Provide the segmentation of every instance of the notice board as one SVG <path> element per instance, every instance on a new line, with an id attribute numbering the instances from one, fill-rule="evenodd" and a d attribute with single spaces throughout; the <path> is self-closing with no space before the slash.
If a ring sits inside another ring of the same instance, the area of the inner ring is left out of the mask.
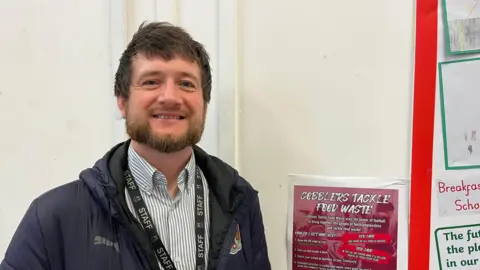
<path id="1" fill-rule="evenodd" d="M 432 269 L 480 269 L 480 138 L 477 134 L 480 130 L 480 56 L 480 0 L 417 0 L 413 114 L 410 213 L 409 269 L 417 270 Z"/>

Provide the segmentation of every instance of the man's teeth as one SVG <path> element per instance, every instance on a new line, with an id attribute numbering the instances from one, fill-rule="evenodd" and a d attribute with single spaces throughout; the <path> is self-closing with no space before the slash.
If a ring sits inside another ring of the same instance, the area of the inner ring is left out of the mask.
<path id="1" fill-rule="evenodd" d="M 173 116 L 159 115 L 155 115 L 156 118 L 165 119 L 181 119 L 181 117 L 179 116 Z"/>

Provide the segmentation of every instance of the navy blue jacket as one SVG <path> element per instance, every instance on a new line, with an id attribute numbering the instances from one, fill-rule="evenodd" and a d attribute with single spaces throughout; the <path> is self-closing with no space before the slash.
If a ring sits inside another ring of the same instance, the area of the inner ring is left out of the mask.
<path id="1" fill-rule="evenodd" d="M 125 188 L 122 165 L 125 161 L 129 140 L 114 147 L 91 168 L 84 170 L 78 180 L 50 190 L 33 201 L 19 225 L 0 265 L 0 270 L 25 270 L 29 269 L 42 270 L 100 270 L 113 269 L 118 270 L 159 269 L 155 255 L 148 239 L 139 224 L 130 212 L 125 201 Z M 269 261 L 263 223 L 257 193 L 235 170 L 217 158 L 209 155 L 198 147 L 194 147 L 195 160 L 208 181 L 210 192 L 210 246 L 208 260 L 208 269 L 227 270 L 270 270 L 271 266 Z M 239 224 L 242 247 L 238 253 L 231 252 L 237 228 Z"/>

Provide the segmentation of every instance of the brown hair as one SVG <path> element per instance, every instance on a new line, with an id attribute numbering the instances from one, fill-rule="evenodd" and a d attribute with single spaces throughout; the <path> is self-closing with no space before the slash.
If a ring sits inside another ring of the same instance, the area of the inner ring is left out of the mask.
<path id="1" fill-rule="evenodd" d="M 170 60 L 176 57 L 181 57 L 191 61 L 195 61 L 199 66 L 201 70 L 201 79 L 204 102 L 209 103 L 211 96 L 212 80 L 208 54 L 202 44 L 194 40 L 183 28 L 175 26 L 166 22 L 155 22 L 149 23 L 143 22 L 135 34 L 120 58 L 119 65 L 115 77 L 114 93 L 116 97 L 121 97 L 128 99 L 130 93 L 132 58 L 138 54 L 141 54 L 147 57 L 160 57 L 165 60 Z"/>

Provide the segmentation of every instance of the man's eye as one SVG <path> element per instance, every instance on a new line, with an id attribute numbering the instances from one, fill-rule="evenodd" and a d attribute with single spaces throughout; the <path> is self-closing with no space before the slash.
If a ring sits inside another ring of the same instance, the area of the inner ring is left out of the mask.
<path id="1" fill-rule="evenodd" d="M 147 80 L 149 81 L 146 81 L 142 84 L 148 86 L 154 85 L 157 85 L 158 83 L 157 82 L 152 80 Z"/>
<path id="2" fill-rule="evenodd" d="M 183 81 L 179 83 L 181 87 L 188 88 L 195 88 L 195 87 L 191 82 L 185 81 Z"/>

